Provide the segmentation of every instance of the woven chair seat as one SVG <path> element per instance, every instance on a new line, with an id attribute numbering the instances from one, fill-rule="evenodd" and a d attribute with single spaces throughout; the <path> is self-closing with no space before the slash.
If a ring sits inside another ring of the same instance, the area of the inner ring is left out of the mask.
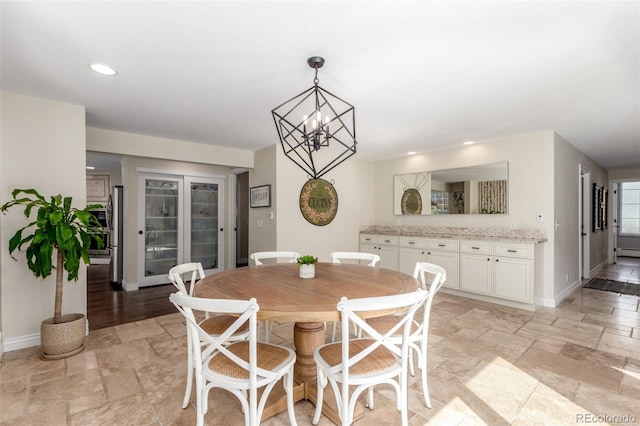
<path id="1" fill-rule="evenodd" d="M 397 360 L 394 354 L 382 346 L 376 349 L 360 361 L 351 366 L 348 373 L 353 376 L 365 375 L 380 372 L 391 368 L 395 368 L 397 364 Z M 319 355 L 324 359 L 326 363 L 332 367 L 342 362 L 342 343 L 339 342 L 326 345 L 319 350 Z M 349 341 L 349 358 L 353 357 L 371 345 L 374 340 L 368 339 L 357 339 Z"/>
<path id="2" fill-rule="evenodd" d="M 365 321 L 373 328 L 382 334 L 385 334 L 393 328 L 403 318 L 395 315 L 388 315 L 386 316 L 370 318 Z M 410 332 L 411 336 L 419 330 L 419 325 L 414 320 L 411 325 Z M 394 336 L 402 336 L 402 330 L 401 328 L 395 332 Z"/>
<path id="3" fill-rule="evenodd" d="M 265 370 L 272 371 L 277 369 L 290 359 L 291 353 L 282 347 L 257 342 L 257 367 Z M 231 360 L 221 353 L 218 353 L 209 360 L 208 367 L 213 372 L 226 376 L 238 379 L 249 380 L 249 371 L 243 368 Z M 249 361 L 249 342 L 244 341 L 233 344 L 227 347 L 229 351 L 245 361 Z"/>
<path id="4" fill-rule="evenodd" d="M 207 333 L 211 335 L 222 335 L 233 323 L 238 318 L 230 315 L 215 315 L 215 316 L 208 318 L 204 320 L 199 324 L 203 330 Z M 238 329 L 232 336 L 239 334 L 245 334 L 248 330 L 248 323 L 243 323 Z"/>

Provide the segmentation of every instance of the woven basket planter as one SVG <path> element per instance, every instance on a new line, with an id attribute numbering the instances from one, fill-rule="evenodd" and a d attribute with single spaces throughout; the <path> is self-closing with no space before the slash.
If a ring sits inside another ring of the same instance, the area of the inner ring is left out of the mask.
<path id="1" fill-rule="evenodd" d="M 45 359 L 59 359 L 68 357 L 76 354 L 80 352 L 84 349 L 84 341 L 86 325 L 86 318 L 84 314 L 75 313 L 62 316 L 62 322 L 54 324 L 52 317 L 41 322 L 41 345 L 43 353 L 42 356 Z"/>

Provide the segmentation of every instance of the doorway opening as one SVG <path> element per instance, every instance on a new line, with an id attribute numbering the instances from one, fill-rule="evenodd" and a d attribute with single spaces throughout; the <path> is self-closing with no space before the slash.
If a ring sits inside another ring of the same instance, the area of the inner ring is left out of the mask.
<path id="1" fill-rule="evenodd" d="M 237 175 L 236 192 L 237 213 L 236 214 L 236 267 L 248 266 L 249 256 L 249 208 L 249 173 L 245 172 Z"/>

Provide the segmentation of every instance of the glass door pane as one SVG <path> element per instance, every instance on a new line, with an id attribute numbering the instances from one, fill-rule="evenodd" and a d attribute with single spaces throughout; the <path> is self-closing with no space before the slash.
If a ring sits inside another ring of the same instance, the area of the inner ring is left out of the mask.
<path id="1" fill-rule="evenodd" d="M 179 181 L 147 178 L 145 182 L 145 218 L 144 277 L 163 276 L 163 282 L 167 281 L 166 276 L 170 268 L 178 264 L 179 254 L 178 250 L 179 244 L 178 226 L 179 198 Z"/>
<path id="2" fill-rule="evenodd" d="M 190 193 L 191 197 L 190 206 L 191 217 L 190 244 L 190 254 L 191 262 L 200 262 L 205 270 L 213 270 L 219 268 L 219 231 L 220 227 L 219 206 L 218 202 L 219 198 L 220 185 L 216 183 L 211 183 L 192 181 L 190 183 Z"/>

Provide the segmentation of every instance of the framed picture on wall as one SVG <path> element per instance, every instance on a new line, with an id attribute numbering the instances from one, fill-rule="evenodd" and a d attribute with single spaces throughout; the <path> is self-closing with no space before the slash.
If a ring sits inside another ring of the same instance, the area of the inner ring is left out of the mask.
<path id="1" fill-rule="evenodd" d="M 265 207 L 270 207 L 270 185 L 262 185 L 264 186 L 250 187 L 250 208 Z"/>
<path id="2" fill-rule="evenodd" d="M 608 192 L 606 187 L 601 187 L 601 196 L 600 209 L 601 225 L 601 229 L 603 230 L 607 229 L 608 213 Z"/>
<path id="3" fill-rule="evenodd" d="M 601 230 L 601 208 L 600 210 L 601 202 L 601 192 L 602 188 L 594 182 L 592 185 L 592 232 L 597 232 Z"/>

